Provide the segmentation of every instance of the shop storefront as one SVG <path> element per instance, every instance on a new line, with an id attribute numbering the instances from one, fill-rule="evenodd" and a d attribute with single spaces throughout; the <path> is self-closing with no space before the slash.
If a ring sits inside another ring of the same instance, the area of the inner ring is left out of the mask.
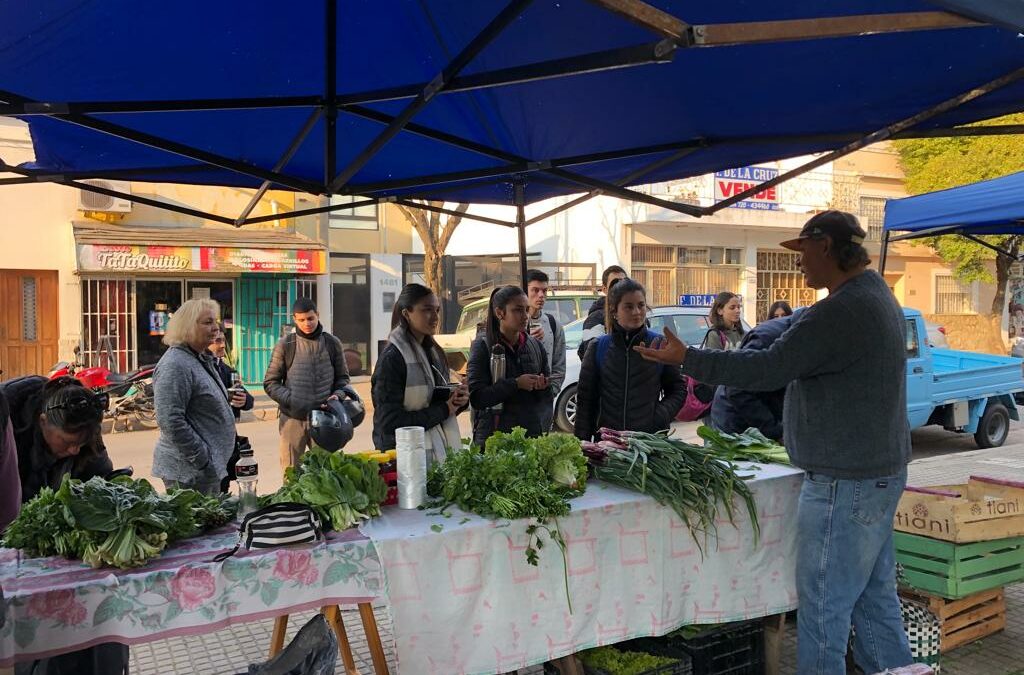
<path id="1" fill-rule="evenodd" d="M 212 298 L 220 304 L 230 356 L 246 383 L 261 383 L 274 345 L 290 323 L 290 305 L 299 296 L 314 297 L 316 275 L 327 272 L 326 251 L 309 241 L 306 248 L 264 248 L 233 246 L 140 245 L 121 243 L 86 243 L 78 240 L 77 254 L 82 300 L 82 357 L 84 362 L 108 364 L 123 372 L 158 360 L 165 348 L 162 342 L 168 318 L 184 301 L 194 298 Z"/>

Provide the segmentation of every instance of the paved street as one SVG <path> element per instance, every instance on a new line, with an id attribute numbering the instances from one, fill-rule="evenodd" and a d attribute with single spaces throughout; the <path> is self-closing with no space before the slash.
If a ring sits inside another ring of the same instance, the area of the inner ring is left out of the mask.
<path id="1" fill-rule="evenodd" d="M 223 675 L 244 670 L 247 664 L 264 659 L 273 622 L 266 620 L 242 625 L 201 636 L 160 641 L 132 648 L 132 672 L 142 675 L 175 675 L 180 674 Z M 973 438 L 937 430 L 923 430 L 914 433 L 914 459 L 910 468 L 910 483 L 920 485 L 953 483 L 966 480 L 973 472 L 1024 481 L 1024 426 L 1016 422 L 1008 443 L 999 449 L 977 450 Z M 1024 583 L 1007 588 L 1007 627 L 1004 632 L 943 657 L 943 673 L 954 675 L 1010 675 L 1018 672 L 1024 663 Z M 239 433 L 250 437 L 261 467 L 259 492 L 274 491 L 282 482 L 277 453 L 277 419 L 257 420 L 248 415 L 249 420 L 239 424 Z M 107 435 L 108 447 L 116 465 L 132 465 L 140 477 L 149 477 L 152 449 L 158 432 L 145 431 Z M 353 608 L 342 613 L 363 673 L 373 672 L 357 614 Z M 782 657 L 782 673 L 795 673 L 795 623 L 790 620 Z M 394 655 L 387 609 L 377 606 L 378 622 L 393 669 Z M 369 417 L 347 449 L 354 451 L 372 449 Z M 696 424 L 677 424 L 676 434 L 687 439 L 696 439 Z M 291 618 L 288 640 L 310 615 L 306 613 Z M 468 434 L 468 415 L 459 418 L 464 434 Z M 524 675 L 540 675 L 539 667 L 520 671 Z M 368 383 L 357 386 L 369 402 Z M 257 406 L 268 410 L 269 403 L 264 400 Z M 340 662 L 336 673 L 344 672 Z"/>

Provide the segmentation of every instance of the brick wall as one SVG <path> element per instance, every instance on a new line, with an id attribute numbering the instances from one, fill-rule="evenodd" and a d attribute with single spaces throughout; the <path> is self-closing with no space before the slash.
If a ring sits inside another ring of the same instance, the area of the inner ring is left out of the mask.
<path id="1" fill-rule="evenodd" d="M 952 349 L 1006 355 L 1008 351 L 1003 339 L 999 318 L 992 317 L 985 315 L 924 315 L 925 319 L 945 327 L 948 345 Z"/>

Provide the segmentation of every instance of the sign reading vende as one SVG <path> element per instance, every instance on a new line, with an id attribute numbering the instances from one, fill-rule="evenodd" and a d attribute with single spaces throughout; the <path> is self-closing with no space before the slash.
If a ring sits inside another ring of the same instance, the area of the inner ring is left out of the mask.
<path id="1" fill-rule="evenodd" d="M 130 245 L 78 244 L 78 266 L 80 271 L 136 272 L 143 273 L 172 273 L 189 271 L 236 273 L 241 272 L 319 274 L 326 272 L 326 252 L 322 250 L 268 249 L 218 247 L 135 246 Z"/>
<path id="2" fill-rule="evenodd" d="M 715 201 L 719 202 L 757 186 L 759 184 L 777 177 L 778 169 L 755 166 L 715 172 L 714 180 Z M 779 210 L 780 206 L 776 187 L 771 187 L 757 193 L 751 197 L 731 205 L 734 208 L 765 210 Z"/>

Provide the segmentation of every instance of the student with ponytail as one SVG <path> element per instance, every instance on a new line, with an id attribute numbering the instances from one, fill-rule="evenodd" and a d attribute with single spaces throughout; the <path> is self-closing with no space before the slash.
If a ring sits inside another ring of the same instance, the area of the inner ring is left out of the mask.
<path id="1" fill-rule="evenodd" d="M 495 431 L 510 431 L 515 427 L 524 427 L 530 436 L 538 436 L 545 432 L 545 420 L 550 420 L 553 398 L 549 386 L 549 372 L 546 355 L 542 344 L 526 332 L 529 314 L 528 300 L 524 290 L 515 286 L 506 286 L 495 289 L 490 298 L 483 336 L 477 338 L 472 345 L 468 369 L 470 400 L 475 412 L 473 441 L 481 447 Z M 505 356 L 505 376 L 495 383 L 491 374 L 491 357 L 495 348 Z"/>

